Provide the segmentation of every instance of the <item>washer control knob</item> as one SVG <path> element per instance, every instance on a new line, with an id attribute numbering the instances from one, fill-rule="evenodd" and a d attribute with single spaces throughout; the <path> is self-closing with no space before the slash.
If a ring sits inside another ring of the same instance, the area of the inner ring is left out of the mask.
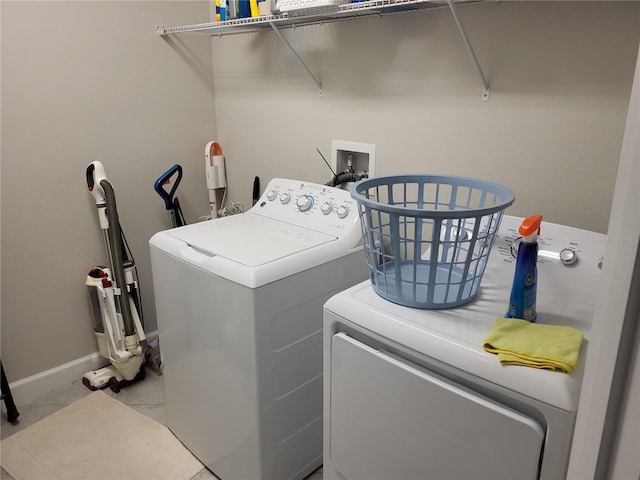
<path id="1" fill-rule="evenodd" d="M 575 251 L 568 248 L 563 248 L 565 249 L 561 250 L 559 254 L 561 262 L 564 265 L 572 265 L 577 261 L 578 257 Z"/>
<path id="2" fill-rule="evenodd" d="M 312 195 L 304 194 L 306 195 L 301 195 L 297 200 L 297 206 L 300 212 L 305 212 L 309 210 L 310 210 L 313 205 L 314 201 Z"/>
<path id="3" fill-rule="evenodd" d="M 321 209 L 322 213 L 326 215 L 330 213 L 333 209 L 333 205 L 331 203 L 327 202 L 325 202 L 321 207 Z"/>
<path id="4" fill-rule="evenodd" d="M 349 212 L 349 210 L 347 206 L 341 205 L 341 206 L 337 208 L 336 212 L 339 218 L 343 219 L 344 218 L 348 216 Z"/>
<path id="5" fill-rule="evenodd" d="M 277 195 L 277 191 L 276 191 L 272 189 L 267 192 L 267 199 L 270 201 L 272 201 L 276 199 Z"/>
<path id="6" fill-rule="evenodd" d="M 290 200 L 291 199 L 291 195 L 290 194 L 285 192 L 280 195 L 280 201 L 283 205 L 287 204 Z"/>

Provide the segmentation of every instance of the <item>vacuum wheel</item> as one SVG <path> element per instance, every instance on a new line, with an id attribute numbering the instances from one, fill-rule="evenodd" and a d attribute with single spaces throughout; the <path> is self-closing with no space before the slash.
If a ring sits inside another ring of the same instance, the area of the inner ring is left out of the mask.
<path id="1" fill-rule="evenodd" d="M 146 372 L 144 364 L 140 368 L 139 372 L 136 375 L 131 381 L 124 379 L 122 381 L 118 381 L 116 377 L 110 377 L 108 384 L 109 388 L 115 393 L 120 393 L 121 388 L 132 382 L 144 380 L 146 377 Z"/>
<path id="2" fill-rule="evenodd" d="M 138 373 L 134 379 L 134 381 L 143 380 L 146 378 L 146 372 L 145 365 L 143 364 L 140 369 Z"/>
<path id="3" fill-rule="evenodd" d="M 125 381 L 121 382 L 120 382 L 115 378 L 117 377 L 111 377 L 108 382 L 108 385 L 111 390 L 115 393 L 119 393 L 121 388 L 121 384 Z"/>

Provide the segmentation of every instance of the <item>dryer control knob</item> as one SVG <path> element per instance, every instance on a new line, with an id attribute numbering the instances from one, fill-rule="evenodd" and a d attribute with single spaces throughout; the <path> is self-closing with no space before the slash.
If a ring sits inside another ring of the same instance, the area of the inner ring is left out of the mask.
<path id="1" fill-rule="evenodd" d="M 572 265 L 577 261 L 578 257 L 576 252 L 575 251 L 568 248 L 563 248 L 565 249 L 561 250 L 559 254 L 561 262 L 564 265 Z"/>
<path id="2" fill-rule="evenodd" d="M 273 190 L 270 190 L 267 192 L 267 196 L 268 200 L 273 201 L 277 196 L 277 191 Z"/>
<path id="3" fill-rule="evenodd" d="M 348 216 L 349 212 L 349 208 L 343 205 L 339 207 L 338 207 L 336 211 L 338 217 L 342 219 Z"/>
<path id="4" fill-rule="evenodd" d="M 297 206 L 300 212 L 305 212 L 309 210 L 310 210 L 313 205 L 314 201 L 313 200 L 313 196 L 311 195 L 305 194 L 307 195 L 301 195 L 297 200 Z"/>
<path id="5" fill-rule="evenodd" d="M 283 205 L 288 203 L 290 201 L 291 197 L 291 195 L 290 194 L 285 192 L 280 195 L 280 201 Z"/>

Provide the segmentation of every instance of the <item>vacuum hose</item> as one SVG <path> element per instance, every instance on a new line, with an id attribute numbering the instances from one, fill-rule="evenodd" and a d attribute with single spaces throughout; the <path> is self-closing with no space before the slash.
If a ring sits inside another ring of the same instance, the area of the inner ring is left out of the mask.
<path id="1" fill-rule="evenodd" d="M 126 337 L 136 334 L 132 314 L 130 309 L 129 298 L 123 265 L 122 243 L 121 233 L 114 191 L 112 186 L 108 180 L 104 179 L 99 183 L 105 194 L 105 201 L 107 217 L 109 221 L 109 236 L 113 273 L 116 284 L 120 290 L 120 305 Z"/>

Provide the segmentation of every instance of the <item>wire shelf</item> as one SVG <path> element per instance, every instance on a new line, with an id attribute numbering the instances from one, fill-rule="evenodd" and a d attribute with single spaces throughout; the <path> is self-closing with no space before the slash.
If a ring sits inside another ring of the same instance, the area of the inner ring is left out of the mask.
<path id="1" fill-rule="evenodd" d="M 272 29 L 286 45 L 309 74 L 318 88 L 319 96 L 323 95 L 322 84 L 319 77 L 315 75 L 281 32 L 279 28 L 284 28 L 326 23 L 358 17 L 379 16 L 423 10 L 448 7 L 451 11 L 458 29 L 483 85 L 482 100 L 489 101 L 489 84 L 482 70 L 477 58 L 456 11 L 457 5 L 497 3 L 501 0 L 365 0 L 331 6 L 324 6 L 285 12 L 280 14 L 187 25 L 168 27 L 156 25 L 156 34 L 168 40 L 170 35 L 184 33 L 198 33 L 216 36 L 247 33 L 265 29 Z"/>
<path id="2" fill-rule="evenodd" d="M 161 36 L 182 33 L 202 33 L 210 35 L 225 35 L 243 33 L 270 28 L 274 25 L 278 27 L 291 27 L 337 21 L 343 19 L 363 16 L 384 15 L 436 8 L 448 7 L 448 0 L 367 0 L 360 2 L 343 4 L 338 6 L 330 7 L 319 7 L 307 10 L 302 10 L 273 15 L 236 19 L 231 20 L 169 27 L 156 26 L 156 33 Z M 487 3 L 487 0 L 458 0 L 454 3 L 459 5 Z"/>

